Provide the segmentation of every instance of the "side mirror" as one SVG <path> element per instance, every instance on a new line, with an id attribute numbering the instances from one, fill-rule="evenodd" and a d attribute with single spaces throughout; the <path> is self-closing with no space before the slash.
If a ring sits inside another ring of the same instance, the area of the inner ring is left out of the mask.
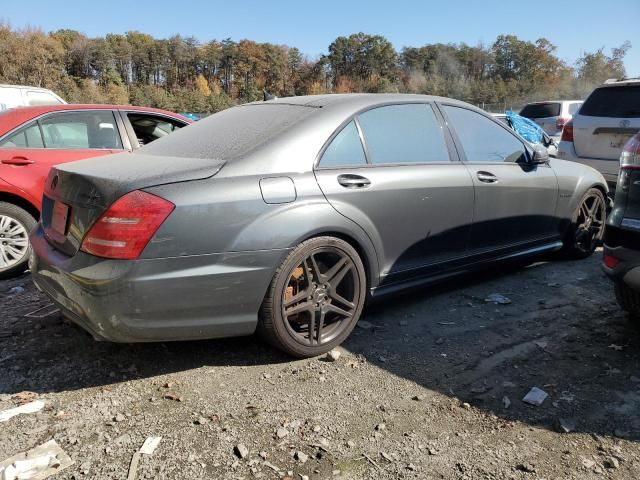
<path id="1" fill-rule="evenodd" d="M 547 163 L 549 160 L 549 154 L 547 148 L 540 144 L 533 145 L 533 154 L 531 160 L 531 164 L 538 165 Z"/>

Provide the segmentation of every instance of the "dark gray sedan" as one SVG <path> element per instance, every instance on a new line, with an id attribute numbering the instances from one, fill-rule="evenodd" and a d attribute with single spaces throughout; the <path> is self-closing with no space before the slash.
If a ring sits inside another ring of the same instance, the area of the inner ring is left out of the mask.
<path id="1" fill-rule="evenodd" d="M 32 236 L 34 254 L 31 266 L 35 283 L 74 321 L 100 339 L 121 342 L 180 340 L 249 335 L 257 330 L 275 345 L 296 357 L 316 356 L 341 343 L 355 327 L 367 298 L 442 279 L 502 260 L 532 256 L 563 249 L 566 254 L 581 257 L 591 255 L 600 240 L 606 213 L 606 184 L 599 172 L 579 164 L 549 158 L 545 150 L 533 149 L 507 127 L 473 106 L 449 99 L 425 96 L 362 94 L 287 98 L 235 107 L 212 116 L 135 152 L 66 164 L 53 169 L 46 183 L 41 224 Z"/>

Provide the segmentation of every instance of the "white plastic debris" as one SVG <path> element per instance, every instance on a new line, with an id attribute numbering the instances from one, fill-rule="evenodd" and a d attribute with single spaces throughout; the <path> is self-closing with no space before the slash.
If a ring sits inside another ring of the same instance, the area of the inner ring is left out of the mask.
<path id="1" fill-rule="evenodd" d="M 147 437 L 142 445 L 139 450 L 132 457 L 127 477 L 127 480 L 135 480 L 137 475 L 137 471 L 141 455 L 152 455 L 160 442 L 162 437 Z"/>
<path id="2" fill-rule="evenodd" d="M 20 453 L 0 463 L 0 480 L 42 480 L 61 471 L 63 469 L 73 464 L 72 460 L 59 446 L 53 439 L 44 444 L 34 448 L 26 452 Z"/>
<path id="3" fill-rule="evenodd" d="M 523 402 L 536 406 L 540 406 L 544 402 L 548 396 L 546 392 L 541 389 L 537 387 L 532 387 L 531 389 L 523 399 Z"/>
<path id="4" fill-rule="evenodd" d="M 139 451 L 139 453 L 147 455 L 152 455 L 160 442 L 162 437 L 148 437 L 144 442 Z"/>
<path id="5" fill-rule="evenodd" d="M 485 304 L 486 303 L 491 303 L 504 305 L 511 304 L 511 300 L 507 297 L 501 294 L 497 293 L 493 293 L 489 295 L 484 299 Z"/>
<path id="6" fill-rule="evenodd" d="M 36 413 L 41 410 L 45 405 L 44 401 L 39 400 L 35 400 L 35 401 L 27 403 L 18 407 L 13 408 L 2 411 L 0 411 L 0 422 L 4 422 L 15 416 L 22 414 Z"/>

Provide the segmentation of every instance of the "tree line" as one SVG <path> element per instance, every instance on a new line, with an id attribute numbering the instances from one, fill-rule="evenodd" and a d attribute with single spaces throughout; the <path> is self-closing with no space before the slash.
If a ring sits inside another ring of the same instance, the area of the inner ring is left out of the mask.
<path id="1" fill-rule="evenodd" d="M 72 103 L 110 103 L 149 106 L 184 112 L 215 112 L 234 104 L 261 99 L 264 90 L 277 96 L 356 92 L 381 92 L 420 93 L 452 97 L 495 110 L 513 107 L 528 101 L 555 98 L 583 98 L 596 85 L 609 78 L 622 78 L 625 74 L 623 59 L 631 46 L 629 42 L 605 52 L 604 47 L 593 52 L 585 52 L 573 66 L 556 57 L 556 47 L 546 39 L 540 38 L 534 42 L 522 40 L 514 35 L 499 35 L 492 44 L 471 46 L 464 43 L 432 44 L 417 47 L 407 46 L 398 51 L 384 36 L 361 33 L 336 38 L 329 46 L 326 54 L 314 59 L 307 57 L 298 48 L 248 40 L 214 40 L 203 43 L 194 38 L 177 35 L 162 40 L 137 31 L 91 38 L 78 31 L 68 29 L 47 33 L 35 28 L 13 29 L 9 24 L 0 24 L 0 83 L 47 87 Z"/>

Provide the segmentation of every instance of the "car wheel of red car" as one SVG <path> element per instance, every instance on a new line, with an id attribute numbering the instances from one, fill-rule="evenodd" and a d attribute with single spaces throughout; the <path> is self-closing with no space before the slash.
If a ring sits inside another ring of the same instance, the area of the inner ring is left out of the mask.
<path id="1" fill-rule="evenodd" d="M 19 275 L 27 269 L 30 251 L 29 234 L 36 226 L 36 221 L 33 216 L 23 209 L 10 203 L 4 202 L 0 202 L 0 279 L 8 278 Z"/>

